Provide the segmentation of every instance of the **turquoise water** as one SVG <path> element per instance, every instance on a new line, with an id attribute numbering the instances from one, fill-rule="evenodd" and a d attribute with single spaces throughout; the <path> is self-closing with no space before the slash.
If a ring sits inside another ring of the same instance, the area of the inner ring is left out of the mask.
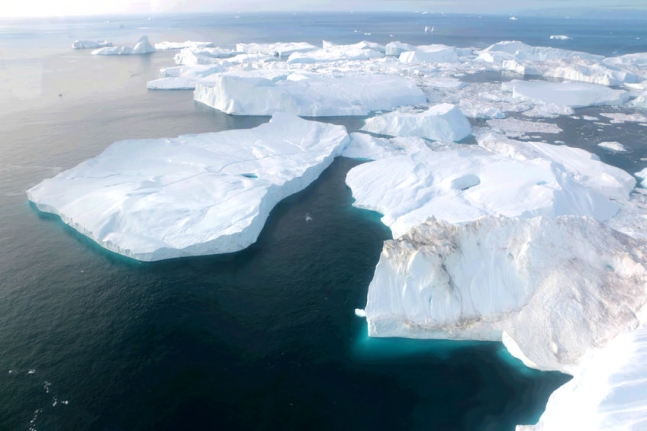
<path id="1" fill-rule="evenodd" d="M 146 31 L 152 41 L 202 39 L 226 46 L 236 42 L 296 40 L 348 43 L 363 40 L 483 46 L 504 39 L 520 39 L 533 45 L 550 44 L 606 54 L 645 50 L 642 25 L 607 23 L 576 21 L 534 19 L 534 26 L 516 26 L 505 17 L 459 17 L 355 15 L 330 15 L 144 18 L 1 23 L 0 42 L 3 51 L 0 126 L 0 430 L 13 430 L 342 429 L 512 430 L 517 423 L 533 423 L 541 413 L 551 392 L 569 378 L 563 374 L 532 371 L 507 354 L 501 344 L 366 338 L 365 322 L 354 316 L 354 309 L 364 307 L 367 289 L 384 240 L 391 236 L 376 214 L 356 209 L 343 177 L 357 162 L 339 158 L 312 186 L 277 205 L 257 243 L 241 253 L 141 264 L 104 251 L 53 217 L 38 213 L 26 200 L 24 190 L 102 151 L 114 141 L 253 127 L 269 119 L 261 117 L 231 117 L 193 103 L 190 92 L 147 92 L 144 82 L 155 77 L 159 68 L 170 64 L 172 53 L 158 53 L 142 58 L 94 58 L 68 47 L 77 38 L 105 38 L 126 44 Z M 631 171 L 644 165 L 640 127 L 608 128 L 603 133 L 624 133 L 630 153 L 606 156 L 608 161 Z M 598 151 L 589 139 L 596 131 L 594 123 L 563 120 L 564 134 L 553 138 Z M 356 130 L 362 119 L 329 119 Z M 572 41 L 549 41 L 549 34 L 571 34 Z M 426 24 L 437 27 L 433 41 L 422 30 Z"/>

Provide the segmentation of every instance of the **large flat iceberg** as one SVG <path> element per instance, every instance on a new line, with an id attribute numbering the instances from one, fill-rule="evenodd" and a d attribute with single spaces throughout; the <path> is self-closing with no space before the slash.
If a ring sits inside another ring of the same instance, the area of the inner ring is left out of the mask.
<path id="1" fill-rule="evenodd" d="M 541 81 L 529 81 L 514 80 L 502 83 L 502 89 L 513 92 L 513 96 L 524 99 L 528 99 L 561 106 L 567 106 L 575 108 L 592 106 L 607 105 L 622 105 L 629 99 L 630 93 L 624 90 L 612 89 L 608 87 L 594 84 L 570 82 L 557 83 Z"/>
<path id="2" fill-rule="evenodd" d="M 253 129 L 181 136 L 172 139 L 128 140 L 115 143 L 98 156 L 39 184 L 27 191 L 28 198 L 42 211 L 59 215 L 63 221 L 107 249 L 138 260 L 151 261 L 186 256 L 236 252 L 255 242 L 272 208 L 285 197 L 301 190 L 315 180 L 349 142 L 345 127 L 303 120 L 288 114 L 275 114 L 270 122 Z"/>
<path id="3" fill-rule="evenodd" d="M 269 79 L 267 73 L 241 71 L 232 73 L 228 72 L 212 76 L 209 83 L 203 81 L 196 86 L 194 96 L 195 100 L 229 114 L 240 115 L 271 115 L 277 112 L 288 112 L 296 115 L 310 117 L 333 116 L 361 116 L 377 110 L 390 110 L 399 106 L 426 103 L 425 96 L 412 80 L 404 77 L 383 75 L 366 75 L 331 77 L 312 74 L 276 74 L 273 79 Z"/>

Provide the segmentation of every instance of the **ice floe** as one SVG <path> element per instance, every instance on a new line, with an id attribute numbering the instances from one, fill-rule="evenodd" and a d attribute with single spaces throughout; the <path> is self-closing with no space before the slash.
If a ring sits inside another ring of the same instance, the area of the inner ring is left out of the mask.
<path id="1" fill-rule="evenodd" d="M 147 36 L 142 36 L 138 41 L 133 47 L 127 46 L 117 46 L 105 47 L 94 50 L 91 54 L 94 55 L 138 55 L 147 54 L 155 52 L 155 49 L 150 43 Z"/>
<path id="2" fill-rule="evenodd" d="M 460 141 L 471 134 L 471 126 L 468 120 L 456 106 L 449 104 L 438 104 L 422 112 L 392 112 L 367 119 L 361 130 L 379 134 L 395 136 L 412 136 L 441 141 Z"/>
<path id="3" fill-rule="evenodd" d="M 115 143 L 98 156 L 39 184 L 27 192 L 29 199 L 42 211 L 59 215 L 63 221 L 107 249 L 138 260 L 151 261 L 177 257 L 235 252 L 255 242 L 272 208 L 285 197 L 301 190 L 316 179 L 319 175 L 346 146 L 349 139 L 344 127 L 304 120 L 288 114 L 276 114 L 270 122 L 253 129 L 181 136 L 172 139 L 128 140 Z"/>
<path id="4" fill-rule="evenodd" d="M 343 76 L 338 78 L 311 74 L 278 74 L 272 79 L 268 79 L 266 74 L 242 71 L 234 73 L 227 72 L 215 75 L 209 83 L 202 82 L 196 86 L 194 100 L 229 114 L 240 115 L 271 115 L 276 112 L 288 112 L 296 115 L 313 117 L 332 116 L 353 116 L 367 115 L 372 111 L 393 109 L 399 106 L 425 103 L 425 96 L 413 81 L 405 77 L 380 75 Z"/>

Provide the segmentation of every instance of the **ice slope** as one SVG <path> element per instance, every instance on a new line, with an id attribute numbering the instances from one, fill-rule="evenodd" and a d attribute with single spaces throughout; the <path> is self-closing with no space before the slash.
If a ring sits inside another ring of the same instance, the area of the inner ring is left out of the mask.
<path id="1" fill-rule="evenodd" d="M 647 327 L 644 326 L 636 330 L 623 332 L 601 349 L 594 349 L 583 357 L 580 368 L 576 373 L 573 379 L 558 389 L 551 395 L 545 411 L 538 424 L 531 426 L 518 426 L 516 431 L 569 431 L 576 430 L 599 431 L 641 431 L 647 429 L 647 352 Z"/>
<path id="2" fill-rule="evenodd" d="M 151 261 L 186 256 L 236 252 L 255 242 L 272 208 L 285 197 L 303 189 L 318 177 L 347 144 L 349 139 L 344 127 L 303 120 L 290 114 L 275 114 L 270 122 L 253 129 L 182 136 L 170 139 L 128 140 L 115 143 L 98 156 L 43 182 L 27 191 L 28 198 L 42 211 L 59 215 L 63 221 L 107 249 L 138 260 Z"/>
<path id="3" fill-rule="evenodd" d="M 373 142 L 373 148 L 389 146 L 391 151 L 375 152 L 373 158 L 384 157 L 358 166 L 347 173 L 346 182 L 352 190 L 355 206 L 383 213 L 382 222 L 390 228 L 395 239 L 416 225 L 432 217 L 452 223 L 466 223 L 487 215 L 527 218 L 538 216 L 578 215 L 591 217 L 603 221 L 613 217 L 619 210 L 616 200 L 626 201 L 635 184 L 635 179 L 624 171 L 601 162 L 592 154 L 580 149 L 539 143 L 514 141 L 497 135 L 479 136 L 479 147 L 451 144 L 437 150 L 417 144 L 403 146 L 404 137 L 395 143 L 385 140 Z"/>
<path id="4" fill-rule="evenodd" d="M 117 46 L 105 47 L 97 49 L 91 52 L 92 55 L 136 55 L 147 54 L 155 52 L 155 48 L 151 45 L 147 37 L 143 35 L 133 47 L 127 46 Z"/>
<path id="5" fill-rule="evenodd" d="M 531 218 L 485 217 L 463 225 L 456 225 L 432 219 L 416 226 L 404 235 L 385 244 L 370 286 L 365 310 L 370 336 L 491 340 L 503 341 L 510 352 L 532 367 L 573 373 L 578 370 L 583 356 L 593 348 L 604 345 L 622 332 L 640 326 L 647 310 L 647 251 L 645 244 L 617 232 L 590 218 L 575 216 Z"/>
<path id="6" fill-rule="evenodd" d="M 398 136 L 414 136 L 433 140 L 446 141 L 460 141 L 471 134 L 471 126 L 468 120 L 456 106 L 449 104 L 439 104 L 431 107 L 426 111 L 414 113 L 399 112 L 397 111 L 367 119 L 361 130 L 385 135 Z"/>
<path id="7" fill-rule="evenodd" d="M 410 79 L 404 77 L 381 75 L 345 75 L 338 78 L 305 73 L 276 75 L 273 79 L 268 79 L 266 73 L 240 71 L 213 75 L 209 83 L 201 82 L 195 87 L 194 100 L 230 114 L 239 115 L 271 115 L 276 112 L 287 112 L 302 116 L 353 116 L 366 115 L 375 110 L 390 110 L 399 106 L 420 104 L 426 101 L 424 94 Z"/>

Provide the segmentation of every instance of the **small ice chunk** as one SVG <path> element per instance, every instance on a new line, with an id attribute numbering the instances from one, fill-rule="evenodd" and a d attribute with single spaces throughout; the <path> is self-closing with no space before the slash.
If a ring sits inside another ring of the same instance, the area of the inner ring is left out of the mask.
<path id="1" fill-rule="evenodd" d="M 621 143 L 613 141 L 614 142 L 602 142 L 598 144 L 598 146 L 604 148 L 613 152 L 624 152 L 628 151 L 626 149 Z"/>
<path id="2" fill-rule="evenodd" d="M 366 318 L 366 313 L 364 309 L 355 309 L 355 315 L 358 317 Z"/>

